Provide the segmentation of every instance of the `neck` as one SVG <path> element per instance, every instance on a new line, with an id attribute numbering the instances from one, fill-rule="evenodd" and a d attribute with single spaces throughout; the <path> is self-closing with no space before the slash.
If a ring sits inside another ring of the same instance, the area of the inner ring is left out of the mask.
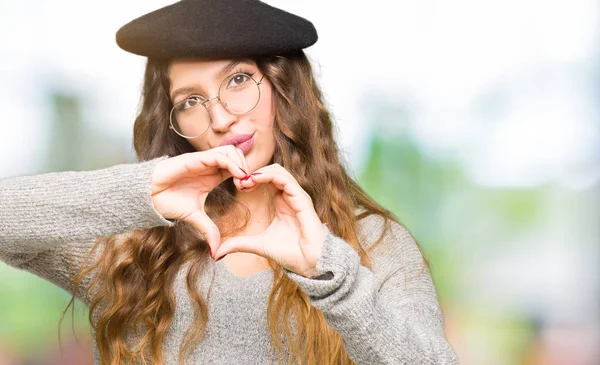
<path id="1" fill-rule="evenodd" d="M 247 206 L 251 213 L 251 218 L 246 230 L 245 234 L 261 233 L 266 229 L 271 222 L 272 218 L 269 209 L 272 203 L 272 199 L 277 189 L 270 184 L 260 184 L 253 190 L 248 192 L 242 191 L 236 191 L 236 198 Z"/>

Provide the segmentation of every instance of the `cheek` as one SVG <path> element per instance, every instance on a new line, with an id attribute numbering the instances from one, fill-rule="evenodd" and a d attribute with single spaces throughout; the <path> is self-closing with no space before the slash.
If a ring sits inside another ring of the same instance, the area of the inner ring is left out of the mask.
<path id="1" fill-rule="evenodd" d="M 261 96 L 261 103 L 257 106 L 261 108 L 257 112 L 254 121 L 257 125 L 255 126 L 261 131 L 260 148 L 256 151 L 260 151 L 259 163 L 261 167 L 269 164 L 275 149 L 275 136 L 274 132 L 275 116 L 275 104 L 272 96 L 269 91 L 268 97 L 263 98 Z"/>
<path id="2" fill-rule="evenodd" d="M 201 138 L 203 139 L 195 140 L 191 140 L 189 141 L 196 151 L 202 151 L 210 149 L 210 148 L 205 138 Z"/>
<path id="3" fill-rule="evenodd" d="M 260 119 L 261 123 L 267 131 L 271 131 L 273 129 L 275 116 L 275 103 L 272 94 L 271 90 L 269 88 L 268 94 L 267 92 L 263 100 L 261 97 L 262 102 L 258 105 L 261 107 L 260 112 Z"/>

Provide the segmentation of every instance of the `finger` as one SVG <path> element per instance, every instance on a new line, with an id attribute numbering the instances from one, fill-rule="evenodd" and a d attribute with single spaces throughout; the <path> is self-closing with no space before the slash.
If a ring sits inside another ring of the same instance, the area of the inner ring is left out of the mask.
<path id="1" fill-rule="evenodd" d="M 246 187 L 242 185 L 241 184 L 243 184 L 246 182 L 242 182 L 240 185 L 238 189 L 243 193 L 246 193 L 251 192 L 257 189 L 258 188 L 258 184 L 254 184 L 254 186 L 248 187 Z"/>
<path id="2" fill-rule="evenodd" d="M 260 242 L 259 236 L 237 236 L 228 239 L 221 243 L 215 255 L 215 260 L 218 260 L 228 254 L 238 252 L 252 253 L 266 258 L 270 259 L 266 254 Z"/>
<path id="3" fill-rule="evenodd" d="M 278 168 L 262 169 L 251 175 L 249 180 L 243 182 L 243 186 L 247 188 L 253 187 L 257 184 L 271 183 L 278 189 L 287 195 L 286 200 L 292 199 L 298 209 L 306 209 L 312 207 L 312 200 L 308 194 L 302 188 L 291 174 L 281 167 L 281 169 Z"/>
<path id="4" fill-rule="evenodd" d="M 211 257 L 215 258 L 215 254 L 220 245 L 221 238 L 219 229 L 213 221 L 205 214 L 199 211 L 197 211 L 182 220 L 189 222 L 196 230 L 197 230 L 203 234 L 209 246 L 211 253 Z"/>
<path id="5" fill-rule="evenodd" d="M 243 153 L 243 151 L 236 147 L 232 146 L 229 147 L 233 147 L 233 152 L 228 152 L 232 149 L 228 149 L 227 153 L 231 153 L 232 157 L 242 168 L 245 173 L 249 173 L 249 169 L 248 164 Z M 247 175 L 241 180 L 239 179 L 234 177 L 233 182 L 236 187 L 239 191 L 244 189 L 241 182 L 243 179 L 247 179 Z"/>
<path id="6" fill-rule="evenodd" d="M 307 232 L 321 222 L 316 212 L 310 195 L 299 185 L 297 181 L 286 169 L 281 166 L 276 164 L 260 169 L 254 174 L 251 175 L 252 182 L 248 183 L 244 183 L 244 187 L 251 188 L 258 184 L 270 183 L 278 189 L 283 192 L 283 197 L 289 206 L 294 212 L 303 232 Z"/>
<path id="7" fill-rule="evenodd" d="M 251 172 L 251 171 L 248 164 L 244 154 L 242 150 L 236 147 L 235 150 L 235 151 L 239 158 L 239 161 L 241 161 L 241 165 L 240 165 L 249 175 Z"/>
<path id="8" fill-rule="evenodd" d="M 224 154 L 228 156 L 234 160 L 240 167 L 245 176 L 241 178 L 234 176 L 233 182 L 238 190 L 242 190 L 243 188 L 240 180 L 246 178 L 249 170 L 248 164 L 241 150 L 232 145 L 226 146 L 221 146 L 215 149 L 220 153 Z"/>
<path id="9" fill-rule="evenodd" d="M 223 181 L 224 180 L 232 176 L 242 178 L 246 176 L 238 161 L 232 158 L 231 154 L 221 153 L 222 151 L 209 150 L 200 152 L 203 154 L 199 158 L 189 157 L 191 161 L 187 161 L 186 170 L 192 175 L 200 175 L 213 173 L 218 171 L 221 175 Z"/>
<path id="10" fill-rule="evenodd" d="M 243 151 L 232 145 L 228 145 L 224 146 L 220 146 L 213 149 L 212 150 L 219 153 L 226 155 L 236 162 L 241 169 L 243 173 L 247 175 L 249 168 L 246 160 L 244 154 L 243 156 Z"/>

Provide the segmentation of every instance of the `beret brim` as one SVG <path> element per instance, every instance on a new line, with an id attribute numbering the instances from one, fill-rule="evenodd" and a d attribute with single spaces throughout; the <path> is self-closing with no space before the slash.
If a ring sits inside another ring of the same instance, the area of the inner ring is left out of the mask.
<path id="1" fill-rule="evenodd" d="M 301 17 L 276 8 L 257 0 L 183 0 L 136 18 L 119 29 L 116 35 L 117 44 L 124 50 L 138 55 L 163 59 L 186 58 L 226 58 L 285 53 L 309 47 L 317 41 L 318 37 L 315 27 L 311 22 Z"/>

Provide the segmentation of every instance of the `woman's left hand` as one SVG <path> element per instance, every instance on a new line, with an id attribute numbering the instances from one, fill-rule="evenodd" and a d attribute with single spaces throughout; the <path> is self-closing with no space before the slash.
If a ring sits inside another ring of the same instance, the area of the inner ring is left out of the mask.
<path id="1" fill-rule="evenodd" d="M 252 191 L 260 184 L 271 183 L 275 192 L 274 199 L 275 217 L 272 222 L 264 232 L 258 235 L 250 236 L 235 236 L 224 241 L 217 250 L 214 257 L 217 260 L 230 253 L 237 252 L 244 252 L 256 254 L 276 262 L 285 269 L 309 278 L 317 275 L 316 266 L 325 239 L 326 231 L 315 210 L 311 198 L 291 174 L 285 168 L 278 164 L 272 164 L 256 171 L 246 180 L 242 182 L 242 186 Z"/>

